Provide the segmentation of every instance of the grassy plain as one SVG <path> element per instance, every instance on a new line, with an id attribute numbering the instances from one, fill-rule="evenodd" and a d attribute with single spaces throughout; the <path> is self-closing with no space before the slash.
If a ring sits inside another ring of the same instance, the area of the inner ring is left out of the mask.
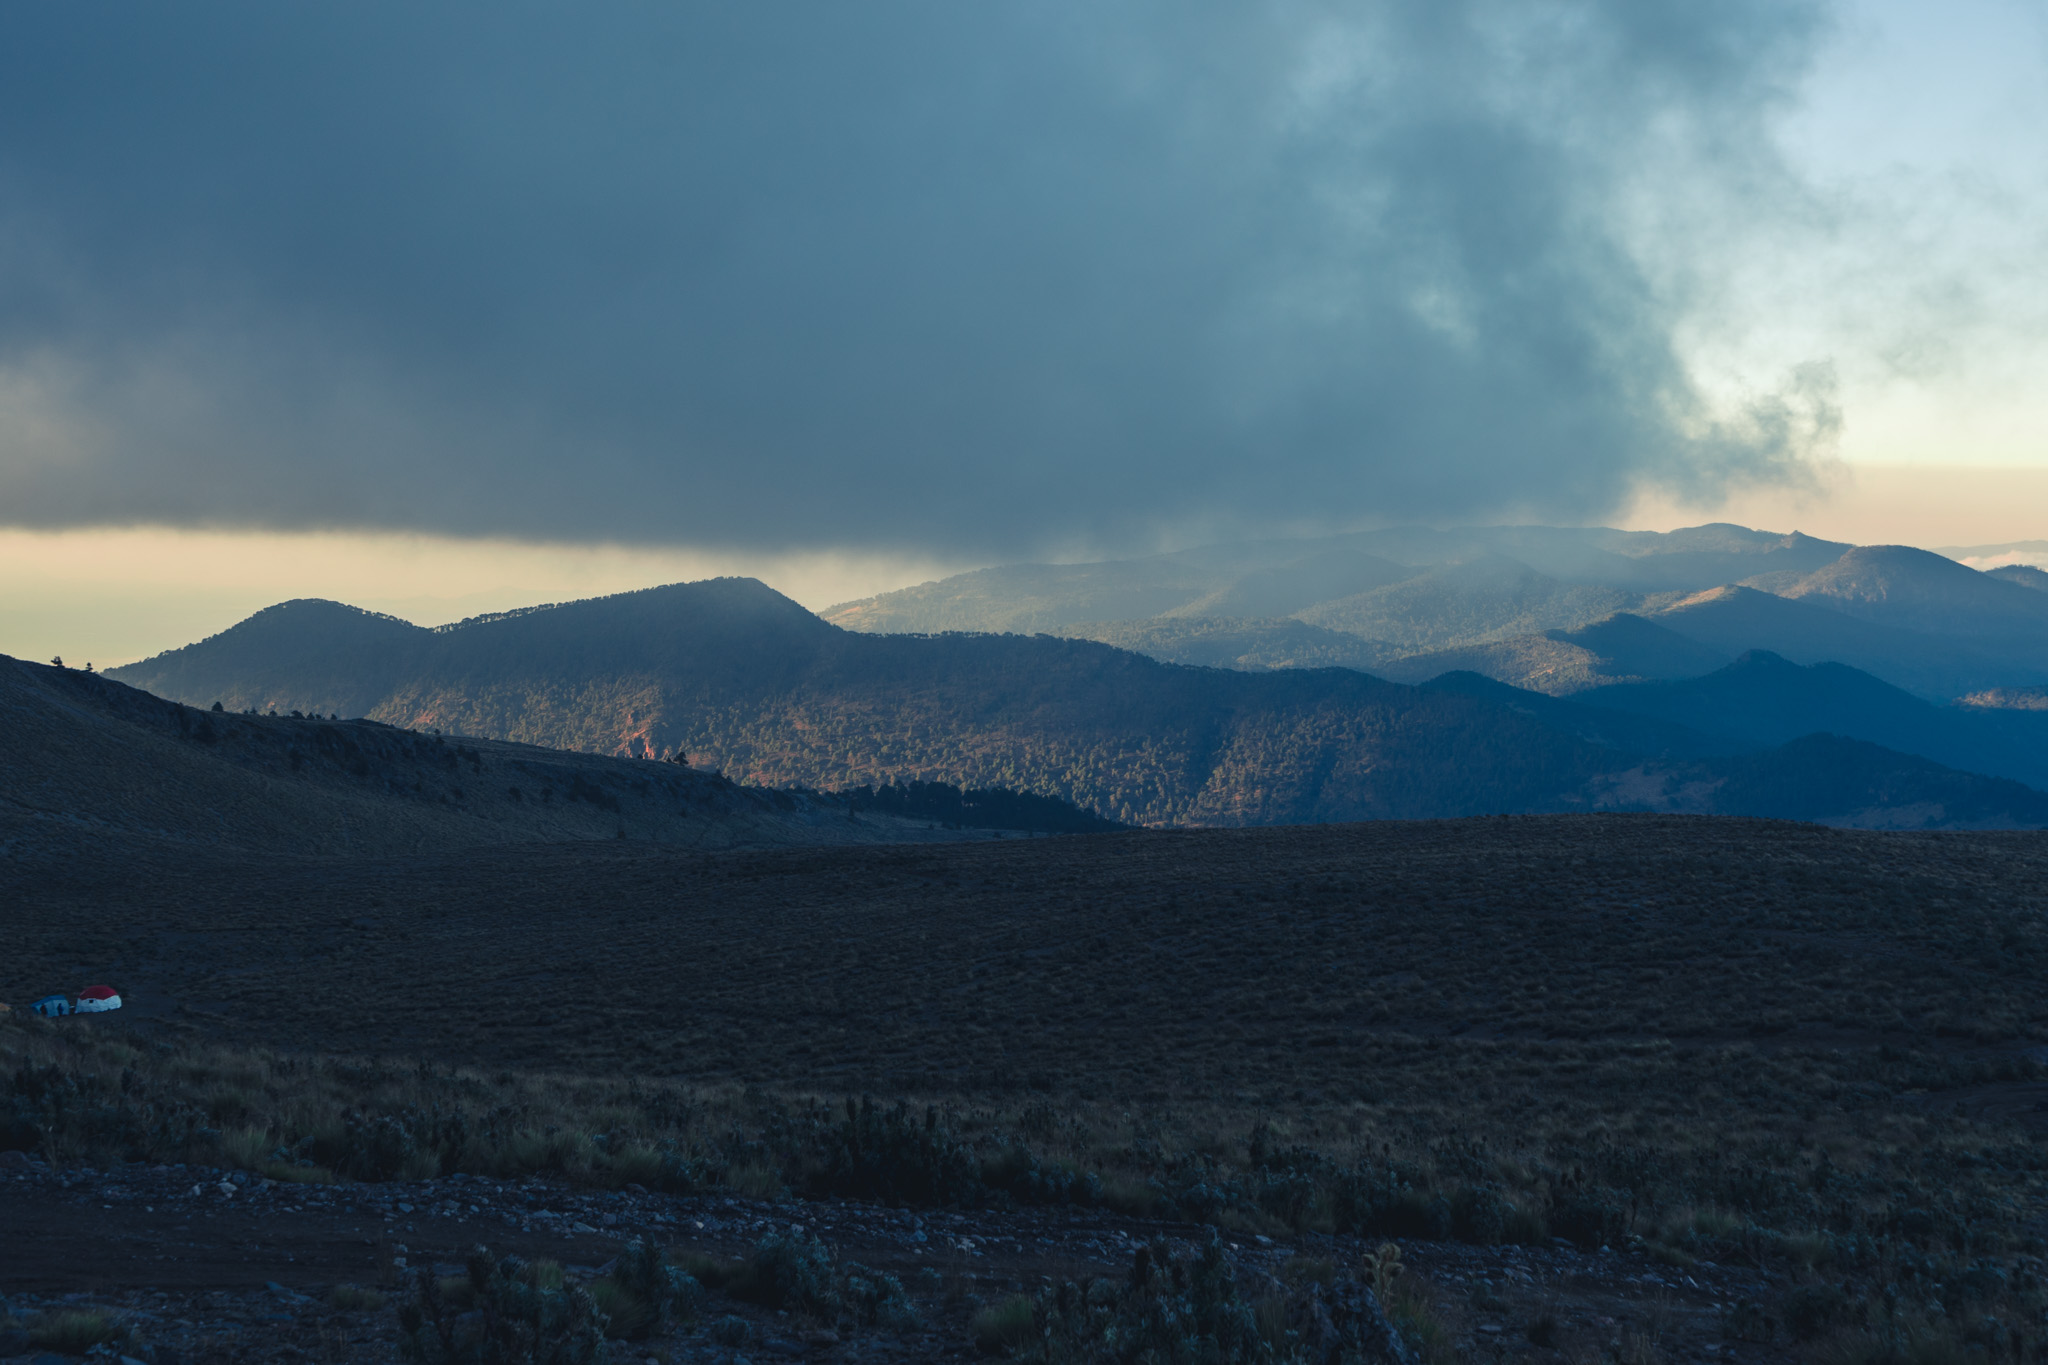
<path id="1" fill-rule="evenodd" d="M 136 1004 L 122 1016 L 0 1031 L 22 1074 L 98 1076 L 101 1110 L 134 1109 L 131 1123 L 48 1120 L 46 1141 L 81 1156 L 109 1142 L 161 1160 L 204 1147 L 245 1164 L 304 1161 L 342 1178 L 547 1168 L 601 1183 L 849 1194 L 914 1202 L 1085 1201 L 1242 1228 L 1593 1244 L 1638 1238 L 1671 1262 L 1738 1259 L 1779 1269 L 1800 1295 L 1773 1309 L 1786 1332 L 1847 1342 L 1904 1322 L 2013 1353 L 2040 1331 L 2048 1024 L 2047 838 L 2031 834 L 1872 834 L 1750 821 L 1649 817 L 1521 817 L 1470 821 L 704 854 L 612 842 L 368 861 L 199 856 L 160 866 L 54 859 L 0 888 L 8 999 L 109 978 Z"/>

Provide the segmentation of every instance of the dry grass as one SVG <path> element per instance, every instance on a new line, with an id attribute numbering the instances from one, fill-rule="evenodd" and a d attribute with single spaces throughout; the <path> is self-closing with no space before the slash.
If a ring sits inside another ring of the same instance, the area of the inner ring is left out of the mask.
<path id="1" fill-rule="evenodd" d="M 82 1077 L 134 1121 L 38 1135 L 59 1159 L 102 1163 L 128 1156 L 416 1178 L 448 1170 L 744 1191 L 866 1190 L 835 1153 L 849 1093 L 936 1106 L 944 1138 L 930 1172 L 964 1151 L 970 1179 L 899 1198 L 1092 1198 L 1135 1213 L 1209 1218 L 1250 1232 L 1313 1228 L 1495 1240 L 1641 1238 L 1662 1261 L 1754 1261 L 1863 1303 L 1876 1285 L 1899 1284 L 1913 1313 L 1939 1299 L 1949 1323 L 2034 1310 L 2048 1192 L 2036 1136 L 2048 1074 L 2025 1054 L 2045 1036 L 2047 838 L 2033 835 L 1872 835 L 1742 821 L 1562 817 L 692 857 L 629 845 L 353 864 L 251 860 L 162 870 L 80 865 L 0 889 L 8 992 L 85 973 L 165 1011 L 0 1026 L 7 1072 Z"/>

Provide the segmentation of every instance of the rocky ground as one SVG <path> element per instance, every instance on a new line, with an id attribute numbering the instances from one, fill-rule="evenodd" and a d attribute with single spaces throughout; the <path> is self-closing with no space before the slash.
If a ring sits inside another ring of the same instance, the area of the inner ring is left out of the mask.
<path id="1" fill-rule="evenodd" d="M 52 1353 L 29 1338 L 28 1325 L 65 1312 L 99 1309 L 134 1332 L 156 1365 L 206 1365 L 213 1362 L 381 1362 L 398 1360 L 396 1304 L 420 1267 L 456 1275 L 472 1246 L 560 1261 L 572 1280 L 598 1276 L 631 1236 L 648 1234 L 677 1251 L 740 1255 L 771 1231 L 803 1226 L 840 1255 L 897 1275 L 917 1304 L 923 1327 L 908 1334 L 877 1329 L 844 1337 L 825 1326 L 712 1295 L 694 1323 L 664 1339 L 613 1345 L 615 1362 L 972 1359 L 977 1353 L 968 1324 L 979 1307 L 1056 1282 L 1127 1273 L 1136 1247 L 1158 1234 L 1183 1244 L 1208 1238 L 1206 1228 L 1146 1223 L 1090 1210 L 919 1212 L 846 1203 L 796 1203 L 575 1189 L 541 1180 L 506 1182 L 461 1177 L 411 1184 L 286 1184 L 218 1170 L 168 1166 L 58 1171 L 13 1152 L 0 1166 L 0 1286 L 16 1326 L 0 1329 L 0 1360 L 40 1360 Z M 1772 1277 L 1726 1264 L 1671 1268 L 1630 1249 L 1482 1247 L 1416 1242 L 1401 1245 L 1406 1275 L 1443 1328 L 1437 1353 L 1485 1361 L 1768 1362 L 1792 1353 L 1767 1330 Z M 1370 1249 L 1353 1239 L 1307 1236 L 1294 1243 L 1225 1233 L 1241 1275 L 1295 1274 L 1321 1260 L 1349 1269 Z"/>

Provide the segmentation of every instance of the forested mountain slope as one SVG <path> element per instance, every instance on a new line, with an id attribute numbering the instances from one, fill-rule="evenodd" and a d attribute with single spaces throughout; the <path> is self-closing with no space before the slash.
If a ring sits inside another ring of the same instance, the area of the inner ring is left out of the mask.
<path id="1" fill-rule="evenodd" d="M 1256 673 L 1172 666 L 1093 642 L 1017 635 L 874 636 L 836 629 L 755 581 L 724 578 L 502 616 L 438 631 L 390 632 L 380 645 L 321 652 L 305 641 L 309 626 L 352 610 L 332 603 L 288 603 L 208 641 L 119 671 L 123 679 L 203 704 L 218 699 L 231 708 L 321 709 L 324 699 L 386 687 L 368 714 L 390 724 L 600 753 L 668 757 L 680 752 L 746 783 L 834 788 L 923 780 L 1058 795 L 1114 819 L 1151 824 L 1239 825 L 1593 808 L 1720 809 L 1713 772 L 1609 748 L 1498 699 L 1401 685 L 1342 668 Z M 1843 817 L 1870 808 L 1870 793 L 1843 788 L 1830 797 Z M 2006 795 L 2007 823 L 2031 823 L 2031 797 Z M 276 661 L 297 650 L 298 677 Z"/>
<path id="2" fill-rule="evenodd" d="M 25 857 L 53 842 L 69 847 L 83 833 L 104 853 L 108 842 L 325 855 L 380 856 L 483 845 L 627 838 L 698 848 L 927 838 L 926 824 L 868 814 L 851 821 L 841 803 L 744 789 L 713 775 L 665 765 L 420 733 L 371 721 L 213 712 L 168 701 L 100 675 L 0 658 L 0 856 Z"/>

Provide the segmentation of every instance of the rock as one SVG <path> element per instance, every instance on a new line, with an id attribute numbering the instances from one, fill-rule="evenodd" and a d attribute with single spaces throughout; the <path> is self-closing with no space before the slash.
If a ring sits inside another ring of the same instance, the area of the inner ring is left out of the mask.
<path id="1" fill-rule="evenodd" d="M 835 1345 L 840 1341 L 839 1333 L 827 1327 L 803 1332 L 801 1339 L 808 1346 L 819 1347 Z"/>
<path id="2" fill-rule="evenodd" d="M 589 1234 L 597 1232 L 596 1228 L 582 1221 L 576 1221 L 572 1227 L 572 1231 L 581 1234 Z"/>
<path id="3" fill-rule="evenodd" d="M 307 1295 L 293 1291 L 276 1282 L 267 1282 L 265 1286 L 267 1290 L 280 1299 L 288 1303 L 299 1304 L 311 1304 L 315 1301 Z"/>
<path id="4" fill-rule="evenodd" d="M 25 1152 L 18 1150 L 0 1151 L 0 1172 L 24 1174 L 32 1172 L 33 1164 Z"/>

